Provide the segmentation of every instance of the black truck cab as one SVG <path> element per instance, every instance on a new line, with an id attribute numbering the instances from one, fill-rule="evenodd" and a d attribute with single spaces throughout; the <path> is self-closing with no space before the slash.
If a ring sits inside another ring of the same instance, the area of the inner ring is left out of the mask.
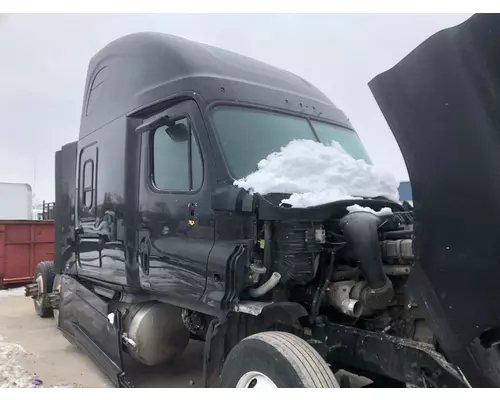
<path id="1" fill-rule="evenodd" d="M 313 121 L 327 123 L 347 135 L 355 135 L 346 116 L 312 85 L 295 75 L 230 52 L 164 34 L 142 33 L 129 35 L 108 45 L 91 60 L 86 85 L 80 132 L 76 152 L 75 249 L 76 263 L 72 264 L 77 274 L 125 288 L 129 292 L 151 291 L 178 301 L 193 302 L 195 308 L 206 306 L 218 310 L 223 302 L 231 303 L 231 280 L 226 266 L 238 247 L 248 248 L 256 235 L 255 200 L 245 191 L 234 186 L 233 181 L 252 173 L 259 161 L 286 144 L 292 139 L 314 137 L 302 127 Z"/>

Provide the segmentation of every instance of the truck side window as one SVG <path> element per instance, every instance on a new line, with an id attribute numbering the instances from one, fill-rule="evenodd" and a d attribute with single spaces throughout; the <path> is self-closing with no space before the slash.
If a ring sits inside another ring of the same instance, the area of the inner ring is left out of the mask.
<path id="1" fill-rule="evenodd" d="M 84 207 L 92 208 L 93 190 L 94 186 L 93 182 L 94 178 L 94 165 L 93 160 L 89 159 L 84 163 L 83 168 L 83 179 L 82 184 L 83 194 L 82 198 Z"/>
<path id="2" fill-rule="evenodd" d="M 201 186 L 203 177 L 203 171 L 200 150 L 190 123 L 186 117 L 178 120 L 172 125 L 164 125 L 156 129 L 153 134 L 152 145 L 152 177 L 153 183 L 159 190 L 186 191 L 198 190 Z"/>

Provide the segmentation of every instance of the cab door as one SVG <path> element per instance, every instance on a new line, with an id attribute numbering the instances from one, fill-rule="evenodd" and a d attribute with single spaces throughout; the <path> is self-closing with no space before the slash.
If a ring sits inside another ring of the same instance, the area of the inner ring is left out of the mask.
<path id="1" fill-rule="evenodd" d="M 169 297 L 180 297 L 193 300 L 201 297 L 205 288 L 208 257 L 214 243 L 214 216 L 211 209 L 209 177 L 206 166 L 211 156 L 211 151 L 201 114 L 196 103 L 190 99 L 161 112 L 164 117 L 161 123 L 152 124 L 151 128 L 142 134 L 140 193 L 139 198 L 139 260 L 141 285 L 144 289 L 160 292 Z M 150 120 L 158 119 L 158 116 L 152 116 Z"/>

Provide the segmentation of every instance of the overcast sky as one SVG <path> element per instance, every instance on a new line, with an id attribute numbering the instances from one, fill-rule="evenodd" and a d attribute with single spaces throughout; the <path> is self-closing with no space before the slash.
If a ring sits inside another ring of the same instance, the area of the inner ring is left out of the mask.
<path id="1" fill-rule="evenodd" d="M 182 14 L 84 15 L 0 15 L 0 163 L 0 181 L 31 183 L 38 198 L 50 201 L 54 199 L 54 152 L 64 144 L 77 139 L 87 64 L 91 56 L 112 40 L 129 33 L 143 31 L 165 32 L 235 51 L 298 74 L 318 87 L 339 107 L 347 113 L 376 165 L 395 174 L 398 179 L 407 179 L 407 172 L 398 147 L 367 85 L 368 81 L 381 72 L 391 67 L 421 42 L 437 31 L 463 22 L 470 15 L 458 14 L 366 14 L 281 15 L 277 14 L 195 15 Z"/>

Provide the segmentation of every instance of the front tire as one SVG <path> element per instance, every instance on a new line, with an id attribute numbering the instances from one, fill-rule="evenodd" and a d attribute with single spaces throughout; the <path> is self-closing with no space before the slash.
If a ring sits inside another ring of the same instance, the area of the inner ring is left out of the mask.
<path id="1" fill-rule="evenodd" d="M 338 383 L 327 363 L 322 358 L 307 342 L 292 334 L 285 332 L 264 332 L 247 337 L 240 342 L 231 350 L 223 367 L 221 375 L 221 387 L 226 388 L 339 388 Z"/>
<path id="2" fill-rule="evenodd" d="M 36 267 L 34 273 L 34 282 L 38 284 L 39 290 L 37 297 L 34 300 L 35 313 L 42 318 L 48 318 L 53 316 L 53 309 L 47 303 L 46 294 L 52 292 L 55 277 L 54 264 L 52 261 L 45 261 L 39 263 Z"/>

